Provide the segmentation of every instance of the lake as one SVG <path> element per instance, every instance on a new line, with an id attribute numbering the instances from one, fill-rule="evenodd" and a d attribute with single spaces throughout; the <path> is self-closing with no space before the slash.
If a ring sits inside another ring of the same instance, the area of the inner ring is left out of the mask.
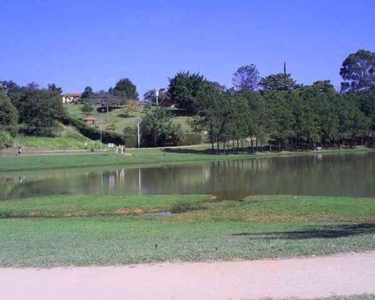
<path id="1" fill-rule="evenodd" d="M 139 167 L 88 169 L 73 169 L 26 172 L 12 172 L 0 173 L 0 200 L 49 195 L 72 194 L 182 194 L 213 194 L 222 199 L 240 199 L 248 195 L 269 194 L 314 195 L 368 197 L 375 197 L 375 152 L 365 152 L 363 153 L 335 154 L 319 154 L 304 156 L 265 158 L 243 160 L 210 162 L 144 167 Z"/>

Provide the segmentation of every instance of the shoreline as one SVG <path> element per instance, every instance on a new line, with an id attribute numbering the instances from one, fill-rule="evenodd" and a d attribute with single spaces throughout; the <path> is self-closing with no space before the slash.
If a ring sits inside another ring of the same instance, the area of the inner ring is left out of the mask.
<path id="1" fill-rule="evenodd" d="M 371 148 L 347 149 L 337 149 L 321 150 L 317 151 L 313 150 L 304 152 L 259 152 L 244 154 L 213 154 L 199 153 L 199 149 L 196 153 L 182 153 L 164 152 L 174 148 L 162 148 L 158 149 L 148 148 L 144 149 L 129 149 L 128 156 L 122 156 L 114 154 L 102 153 L 86 153 L 72 154 L 68 153 L 50 154 L 35 154 L 18 156 L 12 155 L 0 155 L 0 162 L 13 159 L 12 163 L 4 169 L 0 168 L 0 174 L 6 172 L 47 170 L 92 168 L 116 166 L 122 167 L 151 166 L 179 164 L 197 162 L 229 161 L 242 160 L 247 160 L 265 158 L 302 156 L 338 154 L 361 153 L 366 153 L 375 152 L 375 149 Z M 85 162 L 79 161 L 78 164 L 68 160 L 75 158 L 90 158 Z M 41 163 L 37 165 L 26 165 L 31 162 L 26 160 L 40 159 Z M 101 161 L 93 162 L 93 157 L 100 158 Z M 59 158 L 57 162 L 52 160 Z"/>

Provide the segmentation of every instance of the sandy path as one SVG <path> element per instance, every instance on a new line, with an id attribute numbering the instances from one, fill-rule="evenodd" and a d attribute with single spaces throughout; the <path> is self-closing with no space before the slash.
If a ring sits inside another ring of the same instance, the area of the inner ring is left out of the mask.
<path id="1" fill-rule="evenodd" d="M 365 253 L 301 259 L 200 263 L 172 263 L 115 267 L 80 267 L 44 269 L 0 269 L 0 291 L 2 299 L 71 299 L 107 299 L 235 299 L 256 299 L 264 297 L 284 298 L 289 297 L 303 297 L 307 298 L 326 297 L 333 295 L 350 295 L 366 293 L 375 294 L 375 251 Z"/>

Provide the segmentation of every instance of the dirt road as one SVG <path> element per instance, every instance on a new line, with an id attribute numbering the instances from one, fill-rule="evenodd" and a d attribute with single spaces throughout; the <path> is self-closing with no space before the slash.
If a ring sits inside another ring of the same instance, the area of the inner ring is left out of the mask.
<path id="1" fill-rule="evenodd" d="M 301 297 L 305 298 L 324 297 L 335 295 L 375 294 L 375 251 L 366 253 L 299 259 L 200 263 L 171 263 L 113 267 L 78 267 L 43 269 L 0 269 L 0 290 L 2 299 L 52 299 L 57 300 L 64 299 L 107 299 L 236 299 L 256 299 L 268 297 L 277 298 Z"/>

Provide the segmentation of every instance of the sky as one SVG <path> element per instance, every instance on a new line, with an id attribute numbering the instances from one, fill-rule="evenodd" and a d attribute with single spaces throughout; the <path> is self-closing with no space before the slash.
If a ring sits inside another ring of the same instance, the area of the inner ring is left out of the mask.
<path id="1" fill-rule="evenodd" d="M 338 88 L 341 81 L 339 72 L 342 62 L 349 54 L 361 49 L 375 51 L 374 23 L 375 17 L 375 6 L 373 0 L 235 0 L 200 0 L 140 0 L 136 1 L 94 0 L 0 0 L 0 80 L 12 80 L 21 85 L 36 81 L 42 88 L 53 82 L 66 92 L 82 92 L 86 86 L 91 86 L 95 91 L 104 90 L 114 86 L 120 78 L 129 78 L 135 83 L 141 96 L 149 89 L 167 87 L 170 78 L 180 71 L 198 72 L 208 79 L 232 87 L 232 74 L 242 65 L 255 64 L 262 77 L 283 71 L 283 62 L 287 62 L 287 69 L 298 83 L 310 84 L 317 80 L 330 80 Z"/>

